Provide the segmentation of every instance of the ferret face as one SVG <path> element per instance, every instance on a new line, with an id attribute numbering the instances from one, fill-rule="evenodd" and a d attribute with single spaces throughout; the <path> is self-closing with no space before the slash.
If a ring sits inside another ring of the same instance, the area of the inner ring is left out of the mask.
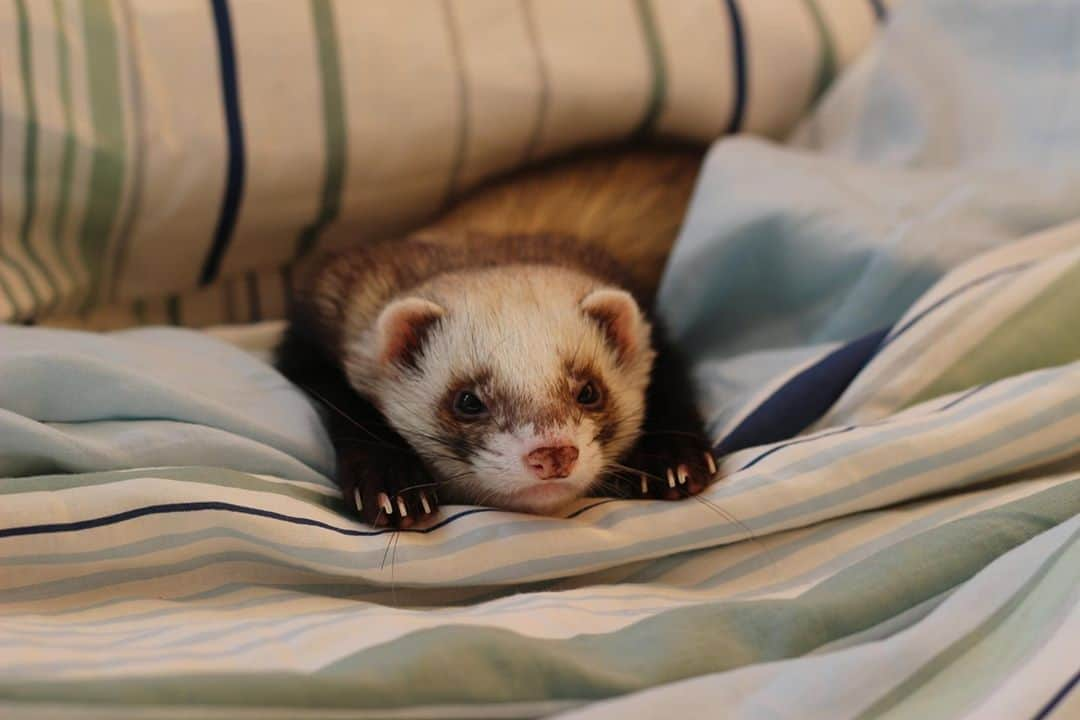
<path id="1" fill-rule="evenodd" d="M 533 267 L 522 273 L 480 271 L 442 278 L 387 306 L 366 341 L 378 377 L 370 391 L 392 425 L 409 441 L 441 481 L 440 495 L 451 502 L 465 502 L 547 514 L 586 494 L 637 439 L 645 409 L 644 400 L 653 358 L 648 325 L 631 296 L 620 289 L 597 287 L 595 281 L 562 269 Z"/>

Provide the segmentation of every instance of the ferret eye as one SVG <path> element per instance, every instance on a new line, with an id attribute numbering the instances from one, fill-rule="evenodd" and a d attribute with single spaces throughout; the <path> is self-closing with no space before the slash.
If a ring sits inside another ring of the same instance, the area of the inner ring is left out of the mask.
<path id="1" fill-rule="evenodd" d="M 487 408 L 477 395 L 469 391 L 460 391 L 456 394 L 453 405 L 454 410 L 459 416 L 471 418 L 475 418 L 483 415 L 487 412 Z"/>
<path id="2" fill-rule="evenodd" d="M 579 404 L 588 407 L 594 407 L 600 404 L 601 399 L 601 394 L 594 382 L 588 381 L 582 386 L 577 395 L 576 400 Z"/>

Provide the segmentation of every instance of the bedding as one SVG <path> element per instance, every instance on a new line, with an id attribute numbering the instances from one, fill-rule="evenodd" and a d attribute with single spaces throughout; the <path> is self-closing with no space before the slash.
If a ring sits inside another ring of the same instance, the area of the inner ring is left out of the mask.
<path id="1" fill-rule="evenodd" d="M 703 143 L 729 131 L 781 136 L 872 37 L 886 7 L 882 0 L 789 0 L 778 5 L 727 0 L 558 0 L 507 2 L 496 0 L 416 0 L 406 4 L 347 0 L 100 0 L 1 0 L 0 5 L 0 191 L 0 321 L 44 317 L 58 325 L 103 329 L 150 323 L 195 326 L 281 317 L 295 262 L 312 252 L 413 229 L 484 179 L 579 147 L 664 136 Z"/>
<path id="2" fill-rule="evenodd" d="M 350 518 L 328 477 L 332 460 L 314 409 L 265 364 L 279 325 L 195 331 L 144 329 L 102 335 L 0 326 L 0 713 L 20 717 L 180 718 L 625 717 L 842 718 L 1068 718 L 1080 711 L 1080 331 L 1079 111 L 1068 90 L 1080 74 L 1070 22 L 1080 15 L 1077 2 L 1046 3 L 1034 14 L 1019 0 L 974 6 L 957 0 L 910 0 L 896 8 L 879 42 L 842 76 L 786 146 L 744 138 L 722 140 L 712 148 L 660 291 L 660 311 L 689 352 L 723 475 L 697 502 L 583 500 L 556 519 L 449 506 L 431 526 L 398 532 L 372 529 Z"/>
<path id="3" fill-rule="evenodd" d="M 291 717 L 536 716 L 658 686 L 657 690 L 586 710 L 585 717 L 630 717 L 675 697 L 691 711 L 723 703 L 729 716 L 752 716 L 798 694 L 792 717 L 856 717 L 930 707 L 939 714 L 1007 702 L 1031 716 L 1071 679 L 1080 620 L 1080 352 L 1063 365 L 1048 340 L 1076 310 L 1080 226 L 1071 226 L 1003 247 L 952 271 L 910 310 L 848 388 L 866 419 L 849 410 L 822 430 L 774 443 L 754 443 L 725 457 L 722 480 L 696 502 L 584 500 L 560 518 L 529 517 L 480 508 L 448 507 L 433 526 L 399 533 L 373 529 L 346 517 L 340 496 L 321 475 L 282 458 L 282 448 L 325 470 L 325 439 L 309 410 L 290 416 L 304 402 L 256 357 L 226 345 L 212 351 L 231 362 L 214 377 L 209 366 L 174 394 L 137 392 L 146 402 L 119 423 L 107 402 L 111 386 L 100 377 L 87 388 L 87 410 L 68 410 L 72 390 L 61 382 L 33 381 L 33 402 L 3 382 L 4 425 L 36 429 L 41 458 L 65 458 L 64 474 L 7 476 L 0 510 L 1 706 L 21 717 L 76 709 L 104 716 L 272 716 L 270 707 Z M 189 330 L 131 331 L 103 337 L 73 335 L 62 353 L 52 348 L 65 332 L 2 328 L 1 377 L 26 376 L 26 357 L 69 355 L 95 368 L 104 357 L 129 356 L 133 383 L 168 390 L 176 368 L 138 358 L 141 343 L 169 355 L 214 344 Z M 76 452 L 85 436 L 123 452 L 135 431 L 137 452 L 156 453 L 143 438 L 167 435 L 186 437 L 187 427 L 225 441 L 178 443 L 169 466 L 106 470 Z M 957 361 L 942 364 L 932 351 L 943 326 L 951 329 Z M 1011 355 L 1001 350 L 1002 337 L 1024 340 Z M 918 381 L 898 382 L 897 364 Z M 829 371 L 828 356 L 805 370 Z M 265 400 L 267 382 L 282 398 Z"/>

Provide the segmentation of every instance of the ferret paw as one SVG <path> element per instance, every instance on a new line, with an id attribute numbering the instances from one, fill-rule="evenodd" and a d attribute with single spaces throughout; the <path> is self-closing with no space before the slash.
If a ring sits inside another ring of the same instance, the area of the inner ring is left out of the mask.
<path id="1" fill-rule="evenodd" d="M 391 452 L 375 454 L 365 452 L 358 454 L 346 454 L 339 456 L 339 483 L 342 487 L 347 505 L 358 513 L 365 522 L 376 527 L 408 528 L 436 514 L 439 508 L 435 482 L 419 458 L 410 452 Z"/>
<path id="2" fill-rule="evenodd" d="M 623 474 L 624 495 L 631 497 L 676 500 L 700 494 L 717 475 L 717 464 L 710 448 L 707 438 L 680 434 L 658 434 L 644 435 L 623 464 L 637 472 Z"/>

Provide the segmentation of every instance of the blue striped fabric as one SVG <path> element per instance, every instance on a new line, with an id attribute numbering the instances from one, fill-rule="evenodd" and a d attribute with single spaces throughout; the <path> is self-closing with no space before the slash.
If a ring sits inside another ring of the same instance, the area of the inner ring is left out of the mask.
<path id="1" fill-rule="evenodd" d="M 496 14 L 466 0 L 424 0 L 394 9 L 346 0 L 271 0 L 265 4 L 238 0 L 62 3 L 1 0 L 0 5 L 0 147 L 6 191 L 0 233 L 0 319 L 102 329 L 165 322 L 197 326 L 282 315 L 286 298 L 279 273 L 309 253 L 412 230 L 471 188 L 525 164 L 587 146 L 660 136 L 704 143 L 734 131 L 776 137 L 786 133 L 840 67 L 850 62 L 876 31 L 871 7 L 856 4 L 813 15 L 797 2 L 780 10 L 734 0 L 688 0 L 689 4 L 627 0 L 588 5 L 512 2 Z M 820 40 L 840 38 L 849 49 L 838 63 L 827 62 Z M 229 304 L 229 288 L 247 283 L 257 301 Z"/>
<path id="2" fill-rule="evenodd" d="M 757 406 L 733 429 L 721 438 L 714 448 L 714 453 L 721 456 L 750 447 L 777 442 L 800 433 L 825 414 L 841 394 L 875 354 L 888 334 L 888 329 L 876 331 L 834 350 L 812 366 L 801 370 Z"/>
<path id="3" fill-rule="evenodd" d="M 743 27 L 738 0 L 725 0 L 725 4 L 729 18 L 729 24 L 732 42 L 732 65 L 734 84 L 734 99 L 732 105 L 731 116 L 726 128 L 726 134 L 734 134 L 740 132 L 743 128 L 747 94 L 747 82 L 746 51 Z"/>
<path id="4" fill-rule="evenodd" d="M 222 260 L 235 227 L 243 190 L 246 166 L 243 125 L 238 88 L 238 71 L 235 53 L 233 32 L 228 0 L 211 0 L 213 9 L 219 60 L 222 101 L 225 117 L 228 141 L 228 160 L 225 190 L 210 250 L 204 262 L 199 284 L 207 285 L 217 278 Z"/>
<path id="5" fill-rule="evenodd" d="M 1078 669 L 1058 690 L 1037 713 L 1033 716 L 1032 720 L 1043 720 L 1055 715 L 1055 711 L 1061 707 L 1066 699 L 1080 684 L 1080 669 Z"/>
<path id="6" fill-rule="evenodd" d="M 694 354 L 703 407 L 723 449 L 719 479 L 694 502 L 587 499 L 551 518 L 449 506 L 431 524 L 404 532 L 377 531 L 350 517 L 328 476 L 332 455 L 313 407 L 264 363 L 280 324 L 197 333 L 151 330 L 105 335 L 0 327 L 0 714 L 15 717 L 539 717 L 562 713 L 586 720 L 669 715 L 828 720 L 894 716 L 1065 718 L 1076 708 L 1076 642 L 1080 620 L 1080 338 L 1071 332 L 1080 302 L 1080 227 L 1071 139 L 1079 110 L 1059 100 L 1075 80 L 1065 4 L 1032 15 L 1019 0 L 976 6 L 957 0 L 913 0 L 892 12 L 883 43 L 830 92 L 789 149 L 738 138 L 714 146 L 669 268 L 660 303 L 678 339 Z M 232 2 L 236 54 L 243 64 L 250 17 L 246 3 Z M 444 28 L 418 3 L 410 29 L 437 43 Z M 740 3 L 750 59 L 759 49 L 757 4 Z M 432 189 L 440 199 L 457 150 L 445 147 Z M 250 149 L 268 139 L 257 115 L 244 114 Z M 287 247 L 325 206 L 320 197 L 289 231 Z M 242 204 L 230 251 L 253 241 Z M 536 44 L 543 44 L 551 6 L 534 3 Z M 626 4 L 624 37 L 641 42 L 640 17 Z M 639 124 L 651 95 L 643 91 L 619 132 Z M 671 30 L 670 6 L 653 2 L 659 39 Z M 751 62 L 746 123 L 760 121 Z M 552 65 L 550 123 L 558 124 L 558 71 Z M 340 25 L 365 5 L 334 3 Z M 679 58 L 670 56 L 670 92 L 679 95 Z M 239 283 L 232 289 L 239 316 L 245 293 Z M 251 171 L 247 194 L 267 178 Z M 206 194 L 220 201 L 225 177 Z M 321 185 L 329 171 L 306 168 Z M 818 0 L 822 18 L 837 7 Z"/>

